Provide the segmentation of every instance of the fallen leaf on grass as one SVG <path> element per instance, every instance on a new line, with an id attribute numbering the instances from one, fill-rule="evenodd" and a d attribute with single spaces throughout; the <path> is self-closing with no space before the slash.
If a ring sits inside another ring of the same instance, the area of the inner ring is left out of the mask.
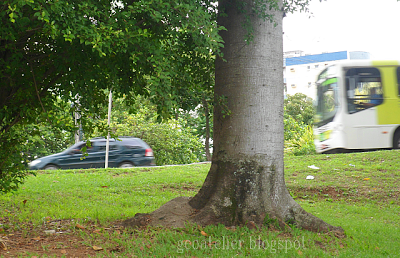
<path id="1" fill-rule="evenodd" d="M 208 234 L 203 231 L 201 231 L 201 234 L 204 236 L 208 236 Z"/>
<path id="2" fill-rule="evenodd" d="M 98 246 L 92 246 L 93 250 L 98 251 L 103 250 L 103 248 Z"/>
<path id="3" fill-rule="evenodd" d="M 338 232 L 334 232 L 334 236 L 338 238 L 346 238 L 346 235 L 344 233 Z"/>
<path id="4" fill-rule="evenodd" d="M 234 232 L 236 231 L 236 227 L 234 226 L 230 226 L 232 227 L 226 227 L 226 229 Z"/>
<path id="5" fill-rule="evenodd" d="M 22 201 L 24 205 L 26 204 L 27 200 L 24 200 Z"/>
<path id="6" fill-rule="evenodd" d="M 75 224 L 77 225 L 74 227 L 81 229 L 85 229 L 85 227 L 79 224 Z"/>
<path id="7" fill-rule="evenodd" d="M 103 188 L 108 188 L 108 186 L 100 186 Z"/>
<path id="8" fill-rule="evenodd" d="M 1 248 L 5 251 L 7 251 L 7 247 L 5 243 L 2 241 L 0 241 Z"/>
<path id="9" fill-rule="evenodd" d="M 253 229 L 257 229 L 257 228 L 256 224 L 252 221 L 249 221 L 246 225 L 248 228 L 252 230 Z"/>
<path id="10" fill-rule="evenodd" d="M 36 240 L 37 241 L 41 240 L 41 237 L 39 236 L 35 238 L 32 238 L 32 240 Z"/>
<path id="11" fill-rule="evenodd" d="M 370 180 L 370 178 L 365 178 L 362 180 L 366 181 Z"/>
<path id="12" fill-rule="evenodd" d="M 62 250 L 60 251 L 62 254 L 66 254 L 68 252 L 66 250 Z"/>

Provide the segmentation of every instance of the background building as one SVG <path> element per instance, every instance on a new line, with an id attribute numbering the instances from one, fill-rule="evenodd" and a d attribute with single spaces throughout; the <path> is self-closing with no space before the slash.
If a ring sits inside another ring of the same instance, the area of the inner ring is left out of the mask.
<path id="1" fill-rule="evenodd" d="M 368 52 L 356 51 L 351 52 L 347 51 L 334 52 L 318 54 L 308 55 L 302 51 L 298 50 L 292 51 L 284 52 L 284 79 L 285 95 L 293 95 L 297 93 L 302 93 L 314 99 L 316 94 L 316 77 L 325 67 L 333 64 L 339 61 L 344 60 L 369 59 L 370 55 Z"/>

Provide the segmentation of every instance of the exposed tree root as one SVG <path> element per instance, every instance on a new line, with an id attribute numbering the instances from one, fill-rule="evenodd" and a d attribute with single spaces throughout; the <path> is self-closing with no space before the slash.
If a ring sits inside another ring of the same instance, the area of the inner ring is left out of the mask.
<path id="1" fill-rule="evenodd" d="M 188 203 L 190 197 L 178 197 L 173 199 L 162 206 L 158 209 L 148 214 L 137 213 L 135 217 L 128 219 L 123 222 L 123 227 L 132 227 L 155 226 L 159 226 L 175 228 L 183 228 L 186 222 L 190 221 L 190 217 L 195 211 Z"/>
<path id="2" fill-rule="evenodd" d="M 307 212 L 296 203 L 292 209 L 294 216 L 295 225 L 300 228 L 311 231 L 316 232 L 332 232 L 336 234 L 344 234 L 344 231 L 342 227 L 339 227 L 333 226 L 327 223 L 321 219 Z"/>
<path id="3" fill-rule="evenodd" d="M 190 197 L 177 197 L 162 206 L 158 209 L 151 213 L 147 214 L 138 213 L 132 218 L 128 219 L 123 222 L 123 227 L 132 227 L 159 226 L 173 228 L 183 228 L 186 223 L 195 223 L 204 226 L 211 225 L 215 225 L 219 223 L 227 224 L 222 218 L 218 218 L 213 210 L 207 206 L 200 210 L 196 210 L 189 205 Z M 290 221 L 283 219 L 283 216 L 271 215 L 273 216 L 268 216 L 269 221 L 265 220 L 266 215 L 262 214 L 257 216 L 253 215 L 253 220 L 249 220 L 243 223 L 243 226 L 247 226 L 251 229 L 264 226 L 269 226 L 268 224 L 274 223 L 275 228 L 290 230 L 292 224 L 299 228 L 315 232 L 320 232 L 322 233 L 331 232 L 340 238 L 344 236 L 344 231 L 341 227 L 337 227 L 330 225 L 319 218 L 305 211 L 296 202 L 290 210 L 292 217 Z"/>

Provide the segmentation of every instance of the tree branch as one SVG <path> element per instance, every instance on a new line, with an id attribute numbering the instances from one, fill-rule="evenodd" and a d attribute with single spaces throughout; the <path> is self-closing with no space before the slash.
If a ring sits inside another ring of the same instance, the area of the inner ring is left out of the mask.
<path id="1" fill-rule="evenodd" d="M 39 94 L 37 86 L 35 77 L 32 65 L 30 62 L 32 77 L 33 77 L 33 81 L 35 86 L 37 96 L 42 108 L 44 112 L 46 112 L 44 108 L 43 104 L 39 95 Z"/>

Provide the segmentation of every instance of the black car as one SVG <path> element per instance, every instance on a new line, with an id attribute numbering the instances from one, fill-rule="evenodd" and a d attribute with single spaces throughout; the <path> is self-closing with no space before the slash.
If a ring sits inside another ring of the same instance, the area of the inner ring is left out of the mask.
<path id="1" fill-rule="evenodd" d="M 90 146 L 87 146 L 87 142 L 80 142 L 74 145 L 62 152 L 37 159 L 29 163 L 30 170 L 56 169 L 105 168 L 106 144 L 106 139 L 103 137 L 98 137 L 90 140 Z M 117 139 L 110 139 L 109 144 L 109 152 L 108 167 L 119 167 L 124 168 L 138 166 L 155 166 L 155 160 L 152 149 L 142 139 L 131 137 L 120 137 Z M 82 148 L 86 146 L 87 155 L 86 156 L 82 154 Z"/>

